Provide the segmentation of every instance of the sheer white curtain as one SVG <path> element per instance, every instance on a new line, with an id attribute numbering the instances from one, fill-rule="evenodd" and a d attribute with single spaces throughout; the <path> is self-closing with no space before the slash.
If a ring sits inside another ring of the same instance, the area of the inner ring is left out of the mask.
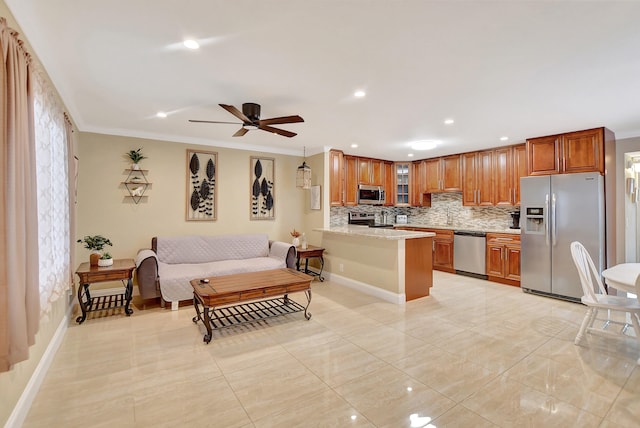
<path id="1" fill-rule="evenodd" d="M 70 255 L 71 251 L 70 244 L 69 179 L 67 141 L 65 134 L 65 124 L 64 113 L 57 100 L 57 96 L 49 90 L 41 78 L 36 74 L 34 86 L 34 109 L 38 199 L 39 265 L 39 276 L 41 316 L 46 316 L 50 309 L 51 303 L 58 299 L 70 286 Z"/>

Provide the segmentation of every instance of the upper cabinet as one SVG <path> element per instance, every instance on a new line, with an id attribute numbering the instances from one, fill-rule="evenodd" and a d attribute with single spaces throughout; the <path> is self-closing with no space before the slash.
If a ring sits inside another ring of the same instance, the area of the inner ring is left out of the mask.
<path id="1" fill-rule="evenodd" d="M 329 170 L 330 192 L 330 206 L 340 206 L 344 205 L 344 195 L 345 185 L 344 181 L 343 152 L 336 150 L 331 150 L 329 153 Z"/>
<path id="2" fill-rule="evenodd" d="M 357 197 L 359 164 L 357 156 L 344 155 L 343 163 L 344 167 L 344 180 L 345 184 L 343 205 L 348 206 L 355 206 L 358 202 Z"/>
<path id="3" fill-rule="evenodd" d="M 384 186 L 384 161 L 375 159 L 365 158 L 358 158 L 358 184 Z"/>
<path id="4" fill-rule="evenodd" d="M 462 193 L 463 205 L 468 206 L 493 206 L 493 179 L 492 175 L 493 167 L 493 151 L 487 151 L 467 153 L 462 155 L 462 164 L 463 186 Z"/>
<path id="5" fill-rule="evenodd" d="M 396 163 L 395 166 L 395 184 L 395 205 L 410 205 L 410 163 Z"/>
<path id="6" fill-rule="evenodd" d="M 395 181 L 396 177 L 395 172 L 395 165 L 393 162 L 385 161 L 384 164 L 384 188 L 386 193 L 385 196 L 385 206 L 394 206 L 396 203 L 396 196 Z"/>
<path id="7" fill-rule="evenodd" d="M 462 154 L 462 173 L 463 181 L 462 192 L 463 206 L 512 206 L 520 204 L 520 188 L 519 181 L 521 176 L 526 176 L 526 157 L 525 144 Z"/>
<path id="8" fill-rule="evenodd" d="M 536 138 L 528 139 L 526 145 L 528 160 L 528 176 L 569 173 L 598 172 L 604 175 L 605 169 L 605 142 L 614 140 L 613 133 L 605 128 L 587 130 Z"/>
<path id="9" fill-rule="evenodd" d="M 513 205 L 519 206 L 521 202 L 520 189 L 520 178 L 527 176 L 526 144 L 521 144 L 513 147 L 513 188 L 514 190 Z"/>
<path id="10" fill-rule="evenodd" d="M 410 178 L 411 186 L 410 185 L 411 193 L 410 204 L 413 206 L 418 206 L 431 207 L 431 194 L 426 192 L 426 167 L 427 161 L 423 160 L 424 161 L 416 161 L 411 163 L 411 174 Z"/>
<path id="11" fill-rule="evenodd" d="M 426 179 L 425 186 L 426 193 L 450 192 L 458 192 L 462 190 L 461 155 L 452 155 L 450 156 L 425 160 L 426 168 L 425 175 Z"/>

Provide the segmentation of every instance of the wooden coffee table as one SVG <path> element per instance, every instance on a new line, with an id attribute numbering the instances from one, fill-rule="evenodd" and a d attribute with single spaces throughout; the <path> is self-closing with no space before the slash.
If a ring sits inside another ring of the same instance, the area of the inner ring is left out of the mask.
<path id="1" fill-rule="evenodd" d="M 284 269 L 271 270 L 195 279 L 190 282 L 194 290 L 194 305 L 197 315 L 192 319 L 194 323 L 202 321 L 207 331 L 203 338 L 203 342 L 210 343 L 213 329 L 224 328 L 286 314 L 304 311 L 305 318 L 309 320 L 312 314 L 307 311 L 311 300 L 311 283 L 314 277 L 295 270 L 283 268 Z M 288 297 L 289 293 L 304 291 L 308 302 L 304 307 Z M 283 296 L 278 298 L 266 299 L 274 296 Z"/>

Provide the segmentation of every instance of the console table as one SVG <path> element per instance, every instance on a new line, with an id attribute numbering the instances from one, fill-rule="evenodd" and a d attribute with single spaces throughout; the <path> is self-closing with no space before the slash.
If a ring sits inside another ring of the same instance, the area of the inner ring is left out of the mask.
<path id="1" fill-rule="evenodd" d="M 324 281 L 324 278 L 322 277 L 322 273 L 324 265 L 324 261 L 323 256 L 324 248 L 311 245 L 309 245 L 305 250 L 300 247 L 296 247 L 297 256 L 296 267 L 299 272 L 300 270 L 300 263 L 301 259 L 305 259 L 304 273 L 315 276 L 317 276 L 320 281 Z M 318 258 L 321 264 L 319 273 L 308 269 L 308 264 L 309 258 Z"/>
<path id="2" fill-rule="evenodd" d="M 129 308 L 132 297 L 132 277 L 135 264 L 133 259 L 115 259 L 113 265 L 107 267 L 91 266 L 89 262 L 82 263 L 78 268 L 76 272 L 80 280 L 77 296 L 82 315 L 76 318 L 76 322 L 80 324 L 85 321 L 88 312 L 98 311 L 123 307 L 126 315 L 128 316 L 132 314 L 133 310 Z M 112 281 L 121 280 L 124 285 L 124 289 L 122 293 L 92 297 L 89 288 L 92 283 L 96 283 Z"/>

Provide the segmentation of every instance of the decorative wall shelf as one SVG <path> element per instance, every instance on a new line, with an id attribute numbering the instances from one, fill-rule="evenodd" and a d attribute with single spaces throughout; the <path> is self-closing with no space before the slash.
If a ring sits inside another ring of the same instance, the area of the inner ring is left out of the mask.
<path id="1" fill-rule="evenodd" d="M 125 197 L 132 198 L 135 204 L 138 204 L 143 197 L 145 198 L 149 196 L 144 194 L 152 183 L 149 182 L 146 177 L 146 173 L 148 173 L 148 170 L 136 169 L 127 169 L 128 173 L 126 180 L 122 183 L 126 188 L 129 194 Z"/>

